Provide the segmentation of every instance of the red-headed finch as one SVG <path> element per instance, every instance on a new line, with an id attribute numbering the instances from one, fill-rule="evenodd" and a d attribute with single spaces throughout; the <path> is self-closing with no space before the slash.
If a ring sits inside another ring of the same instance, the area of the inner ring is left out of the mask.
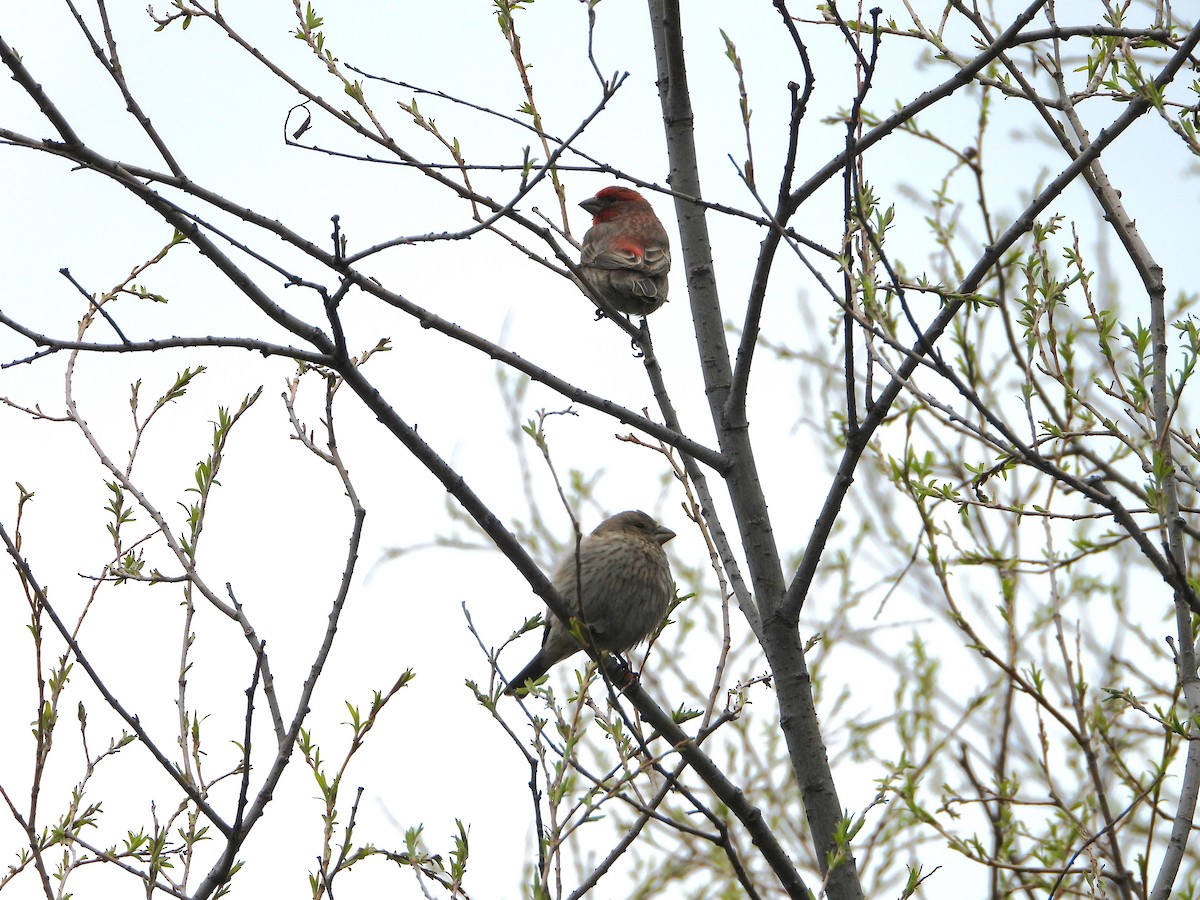
<path id="1" fill-rule="evenodd" d="M 646 316 L 667 302 L 668 284 L 667 276 L 671 262 L 668 235 L 648 202 L 636 190 L 610 185 L 579 205 L 594 216 L 592 227 L 585 233 L 582 244 L 581 265 L 584 276 L 592 289 L 618 311 L 630 315 Z"/>
<path id="2" fill-rule="evenodd" d="M 675 592 L 668 559 L 662 546 L 676 535 L 644 512 L 632 510 L 612 515 L 580 541 L 577 555 L 573 550 L 560 562 L 552 581 L 572 615 L 590 635 L 596 649 L 617 652 L 626 651 L 649 636 L 663 621 Z M 538 680 L 549 668 L 583 649 L 568 625 L 547 610 L 542 647 L 531 661 L 510 682 L 506 694 L 513 694 L 531 680 Z"/>

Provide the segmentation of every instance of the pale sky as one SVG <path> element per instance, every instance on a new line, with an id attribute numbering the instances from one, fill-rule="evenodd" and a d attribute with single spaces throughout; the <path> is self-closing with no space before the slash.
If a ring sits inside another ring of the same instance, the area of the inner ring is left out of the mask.
<path id="1" fill-rule="evenodd" d="M 376 568 L 383 552 L 457 533 L 445 512 L 445 492 L 345 390 L 337 408 L 339 441 L 368 519 L 354 589 L 308 722 L 332 767 L 347 746 L 345 700 L 363 707 L 408 667 L 419 677 L 395 698 L 351 767 L 339 806 L 344 824 L 356 785 L 365 785 L 355 840 L 401 849 L 404 829 L 423 823 L 428 849 L 447 854 L 457 817 L 471 828 L 467 887 L 473 897 L 518 897 L 533 835 L 525 762 L 462 684 L 488 680 L 488 663 L 465 626 L 464 603 L 485 643 L 494 647 L 542 606 L 497 552 L 425 549 Z M 336 476 L 293 440 L 280 396 L 295 365 L 238 350 L 172 350 L 153 355 L 82 357 L 74 377 L 78 405 L 107 454 L 124 467 L 130 447 L 129 384 L 141 378 L 144 410 L 184 367 L 210 367 L 147 433 L 133 477 L 178 529 L 196 461 L 207 454 L 215 412 L 262 386 L 263 397 L 233 432 L 201 546 L 209 585 L 231 585 L 266 640 L 284 706 L 293 701 L 318 643 L 343 564 L 351 514 Z M 352 252 L 399 235 L 462 230 L 470 210 L 412 172 L 283 146 L 284 117 L 298 98 L 203 19 L 158 33 L 139 3 L 109 10 L 130 85 L 191 178 L 327 246 L 335 213 Z M 639 411 L 654 399 L 624 334 L 594 317 L 579 291 L 487 234 L 462 242 L 391 248 L 366 267 L 392 290 L 586 388 Z M 88 292 L 104 292 L 167 243 L 171 229 L 104 178 L 36 153 L 0 146 L 0 236 L 7 286 L 0 308 L 30 327 L 68 338 L 86 303 L 58 270 L 67 267 Z M 394 346 L 365 369 L 398 410 L 506 521 L 529 515 L 491 360 L 359 295 L 343 306 L 351 349 L 364 350 L 386 335 Z M 686 36 L 706 199 L 752 208 L 729 159 L 745 160 L 735 81 L 719 28 L 738 44 L 754 111 L 755 161 L 767 198 L 774 195 L 786 124 L 787 81 L 803 77 L 770 5 L 688 0 Z M 50 596 L 76 617 L 109 550 L 106 476 L 76 428 L 0 408 L 0 523 L 14 527 L 17 481 L 38 495 L 23 519 L 24 552 Z M 321 3 L 330 49 L 344 63 L 513 114 L 523 100 L 515 68 L 487 3 Z M 79 636 L 99 669 L 170 752 L 182 627 L 178 585 L 102 590 Z M 163 169 L 62 5 L 38 3 L 0 13 L 0 32 L 89 144 L 103 155 Z M 595 53 L 602 73 L 629 72 L 628 82 L 580 144 L 589 154 L 658 184 L 668 168 L 644 5 L 600 3 Z M 799 551 L 830 481 L 801 419 L 823 420 L 796 391 L 797 370 L 759 353 L 750 412 L 781 550 Z M 659 457 L 613 439 L 630 429 L 586 408 L 550 421 L 549 437 L 558 471 L 603 472 L 595 495 L 605 510 L 644 507 L 680 533 L 670 547 L 679 564 L 703 570 L 707 556 Z M 110 307 L 131 340 L 179 334 L 282 337 L 190 247 L 179 247 L 141 283 L 171 299 L 167 306 L 125 298 Z M 233 896 L 303 897 L 320 843 L 320 809 L 310 774 L 298 754 L 242 856 Z M 565 136 L 595 104 L 598 84 L 586 58 L 586 9 L 581 3 L 541 3 L 519 16 L 524 52 L 547 131 Z M 201 713 L 210 775 L 236 761 L 252 661 L 238 629 L 200 605 L 187 702 Z M 1147 184 L 1176 175 L 1146 163 L 1166 130 L 1153 121 L 1104 161 L 1178 288 L 1197 279 L 1193 234 L 1137 205 L 1163 202 Z M 29 760 L 33 665 L 25 603 L 11 574 L 1 584 L 0 660 L 11 689 L 0 694 L 0 759 Z M 650 323 L 684 427 L 698 440 L 713 441 L 679 264 L 670 302 Z M 891 246 L 923 261 L 930 252 L 922 211 L 900 191 L 948 165 L 913 139 L 897 138 L 868 158 L 868 175 L 899 212 Z M 808 174 L 839 152 L 845 129 L 820 122 L 850 101 L 848 54 L 830 30 L 806 30 L 819 87 L 804 127 L 798 170 Z M 292 3 L 225 0 L 220 9 L 267 57 L 346 107 L 351 101 L 291 32 Z M 88 796 L 104 802 L 100 845 L 150 821 L 149 799 L 174 796 L 148 758 L 132 747 L 100 768 Z M 788 257 L 773 276 L 764 328 L 782 344 L 805 347 L 812 327 L 825 332 L 834 309 L 809 274 Z M 42 803 L 47 818 L 82 775 L 73 718 L 77 698 L 87 703 L 92 754 L 121 728 L 76 669 Z M 419 105 L 474 163 L 517 162 L 530 133 L 430 97 Z M 1064 161 L 1042 139 L 1007 142 L 988 168 L 1009 217 Z M 726 317 L 739 320 L 761 233 L 741 222 L 710 215 Z M 914 66 L 909 42 L 893 37 L 872 108 L 884 114 L 950 75 L 947 66 Z M 65 355 L 0 371 L 0 397 L 61 414 Z M 446 155 L 395 106 L 412 91 L 368 82 L 368 97 L 400 145 L 419 155 Z M 422 896 L 415 882 L 375 860 L 344 877 L 339 896 Z M 840 236 L 840 182 L 835 180 L 806 205 L 796 226 L 832 248 Z M 54 135 L 16 83 L 0 80 L 0 126 L 38 138 Z M 575 204 L 614 180 L 611 174 L 564 171 L 575 237 L 589 224 Z M 553 531 L 565 541 L 569 526 L 532 444 L 532 486 Z M 836 772 L 843 805 L 854 812 L 871 802 L 874 773 L 847 765 Z M 315 297 L 251 267 L 276 301 L 323 325 Z M 946 108 L 920 123 L 965 146 L 975 126 Z M 304 140 L 339 150 L 363 149 L 319 113 Z M 869 702 L 890 700 L 868 658 L 830 681 L 862 679 Z M 1015 101 L 996 101 L 996 139 L 1031 125 Z M 521 403 L 521 419 L 569 404 L 535 384 Z M 688 639 L 695 678 L 706 684 L 714 657 L 710 640 Z M 76 897 L 104 896 L 109 876 L 84 870 L 71 876 Z M 320 432 L 320 385 L 308 376 L 300 414 Z M 479 190 L 507 200 L 513 174 L 473 173 Z M 27 803 L 28 763 L 0 772 L 4 788 Z M 0 851 L 10 862 L 23 837 L 10 818 L 0 816 Z M 0 329 L 0 360 L 29 355 L 30 342 Z M 532 634 L 504 653 L 501 664 L 515 672 L 537 645 Z M 317 280 L 328 277 L 269 239 L 258 244 Z M 802 633 L 819 632 L 825 595 L 806 606 Z M 546 182 L 521 207 L 555 213 Z M 1080 188 L 1059 206 L 1071 216 L 1089 214 Z M 1195 179 L 1174 190 L 1181 208 L 1195 209 Z M 594 896 L 620 896 L 623 875 L 614 872 Z M 172 574 L 177 567 L 159 544 L 146 557 Z M 678 244 L 668 198 L 652 200 Z M 30 872 L 8 892 L 37 897 Z M 772 695 L 756 696 L 765 722 L 775 713 Z M 527 727 L 512 701 L 504 714 L 517 730 Z M 140 513 L 129 534 L 147 534 L 150 520 Z M 232 781 L 213 794 L 232 809 Z M 761 673 L 747 658 L 732 678 Z M 600 520 L 595 508 L 583 510 L 585 531 Z M 102 322 L 88 337 L 115 340 Z M 261 701 L 255 719 L 270 740 Z"/>

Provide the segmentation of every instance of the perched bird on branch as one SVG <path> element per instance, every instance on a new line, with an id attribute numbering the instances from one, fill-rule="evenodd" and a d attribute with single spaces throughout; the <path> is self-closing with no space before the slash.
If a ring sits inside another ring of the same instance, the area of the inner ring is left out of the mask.
<path id="1" fill-rule="evenodd" d="M 582 244 L 581 265 L 585 279 L 595 292 L 618 311 L 629 315 L 646 316 L 667 302 L 668 286 L 667 276 L 671 263 L 668 235 L 649 203 L 636 191 L 620 186 L 609 186 L 579 205 L 594 216 L 592 227 L 585 233 Z"/>
<path id="2" fill-rule="evenodd" d="M 618 652 L 626 651 L 649 636 L 663 620 L 675 592 L 668 559 L 662 545 L 676 535 L 642 511 L 630 510 L 609 517 L 579 543 L 578 550 L 567 553 L 551 579 L 584 637 L 598 650 Z M 541 649 L 510 682 L 505 694 L 516 694 L 528 681 L 540 678 L 554 665 L 583 649 L 569 626 L 548 610 Z"/>

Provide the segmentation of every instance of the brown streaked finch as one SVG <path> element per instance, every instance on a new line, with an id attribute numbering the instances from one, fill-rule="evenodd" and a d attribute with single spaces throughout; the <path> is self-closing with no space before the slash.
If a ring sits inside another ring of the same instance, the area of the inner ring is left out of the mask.
<path id="1" fill-rule="evenodd" d="M 668 287 L 667 276 L 671 263 L 668 235 L 649 203 L 637 191 L 621 186 L 609 186 L 578 205 L 593 215 L 593 226 L 585 233 L 581 248 L 581 266 L 584 277 L 593 290 L 616 310 L 627 315 L 648 316 L 667 301 Z"/>
<path id="2" fill-rule="evenodd" d="M 662 545 L 676 535 L 644 512 L 632 510 L 612 515 L 579 542 L 578 551 L 566 554 L 551 580 L 572 615 L 597 650 L 624 652 L 651 635 L 664 619 L 675 592 L 668 559 Z M 554 665 L 583 649 L 569 626 L 548 610 L 541 649 L 509 683 L 505 693 L 511 695 L 542 676 Z"/>

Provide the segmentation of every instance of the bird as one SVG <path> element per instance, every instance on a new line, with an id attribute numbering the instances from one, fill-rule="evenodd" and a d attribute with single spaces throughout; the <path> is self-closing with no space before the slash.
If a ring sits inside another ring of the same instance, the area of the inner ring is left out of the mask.
<path id="1" fill-rule="evenodd" d="M 610 516 L 579 542 L 578 552 L 569 552 L 561 561 L 551 581 L 565 605 L 598 650 L 625 652 L 649 636 L 662 623 L 675 592 L 668 559 L 662 545 L 675 537 L 675 533 L 641 510 L 629 510 Z M 515 695 L 529 681 L 542 677 L 552 666 L 583 649 L 568 624 L 548 610 L 544 627 L 542 646 L 530 662 L 509 682 L 505 694 Z"/>
<path id="2" fill-rule="evenodd" d="M 596 293 L 618 311 L 628 315 L 647 316 L 667 302 L 669 272 L 671 261 L 668 234 L 646 199 L 635 190 L 621 186 L 608 186 L 578 205 L 593 215 L 592 225 L 585 234 L 581 247 L 581 269 L 586 281 Z"/>

